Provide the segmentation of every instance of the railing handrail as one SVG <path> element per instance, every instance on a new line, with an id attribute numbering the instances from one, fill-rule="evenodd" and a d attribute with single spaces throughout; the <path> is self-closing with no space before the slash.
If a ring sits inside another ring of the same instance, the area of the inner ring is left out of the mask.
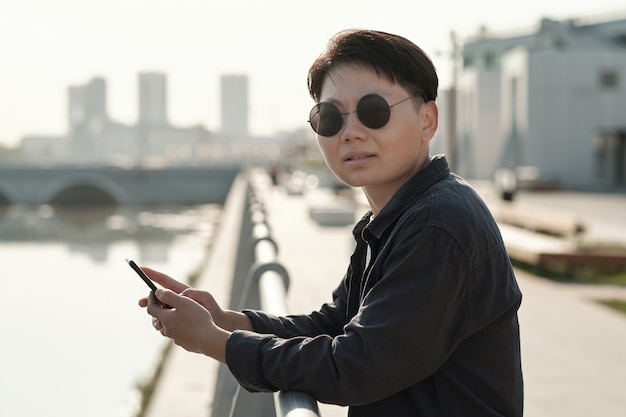
<path id="1" fill-rule="evenodd" d="M 260 272 L 258 276 L 259 296 L 262 309 L 271 314 L 281 316 L 288 314 L 286 300 L 289 278 L 288 274 L 278 259 L 278 252 L 276 243 L 272 239 L 270 229 L 266 222 L 266 217 L 263 211 L 263 204 L 257 204 L 260 196 L 259 184 L 254 182 L 251 177 L 250 182 L 250 188 L 256 202 L 250 206 L 250 217 L 253 223 L 253 229 L 255 266 Z M 317 401 L 308 394 L 297 391 L 280 391 L 273 394 L 277 417 L 320 417 Z M 259 180 L 259 172 L 254 179 Z"/>

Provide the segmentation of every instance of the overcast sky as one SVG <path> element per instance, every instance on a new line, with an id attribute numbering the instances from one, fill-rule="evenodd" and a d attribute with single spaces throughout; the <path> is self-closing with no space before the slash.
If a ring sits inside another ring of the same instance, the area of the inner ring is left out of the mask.
<path id="1" fill-rule="evenodd" d="M 624 0 L 527 0 L 516 5 L 500 0 L 477 0 L 470 2 L 443 0 L 428 2 L 392 0 L 321 0 L 304 2 L 295 0 L 77 0 L 2 0 L 0 10 L 0 144 L 13 146 L 26 134 L 64 135 L 67 130 L 67 86 L 84 84 L 99 75 L 107 79 L 109 116 L 120 122 L 133 124 L 137 118 L 137 73 L 144 71 L 159 71 L 168 74 L 168 117 L 175 126 L 186 126 L 200 123 L 212 130 L 219 130 L 219 76 L 228 73 L 249 75 L 250 97 L 250 129 L 258 135 L 305 125 L 312 102 L 306 90 L 306 75 L 310 64 L 324 48 L 328 39 L 339 30 L 355 27 L 377 29 L 403 35 L 422 47 L 435 61 L 444 88 L 450 83 L 450 32 L 454 31 L 462 37 L 476 33 L 483 24 L 492 31 L 533 30 L 543 16 L 558 19 L 605 14 L 607 19 L 626 18 Z"/>

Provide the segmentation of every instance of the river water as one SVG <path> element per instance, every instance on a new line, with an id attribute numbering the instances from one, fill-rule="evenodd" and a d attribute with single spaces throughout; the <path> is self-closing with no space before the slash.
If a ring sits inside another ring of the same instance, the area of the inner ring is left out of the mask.
<path id="1" fill-rule="evenodd" d="M 148 314 L 136 305 L 138 299 L 150 291 L 124 260 L 130 258 L 185 280 L 205 259 L 220 211 L 216 204 L 152 209 L 126 208 L 107 212 L 88 210 L 58 212 L 47 206 L 35 208 L 12 206 L 0 213 L 0 416 L 25 417 L 53 416 L 74 417 L 128 417 L 134 415 L 138 402 L 136 385 L 149 379 L 167 341 L 152 328 Z"/>

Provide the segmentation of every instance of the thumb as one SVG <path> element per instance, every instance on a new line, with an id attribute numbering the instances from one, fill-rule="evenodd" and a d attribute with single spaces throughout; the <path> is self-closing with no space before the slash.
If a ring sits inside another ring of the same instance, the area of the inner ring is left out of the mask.
<path id="1" fill-rule="evenodd" d="M 162 305 L 162 307 L 170 309 L 175 307 L 180 304 L 180 299 L 185 298 L 180 296 L 171 290 L 167 289 L 159 288 L 155 291 L 155 296 Z"/>

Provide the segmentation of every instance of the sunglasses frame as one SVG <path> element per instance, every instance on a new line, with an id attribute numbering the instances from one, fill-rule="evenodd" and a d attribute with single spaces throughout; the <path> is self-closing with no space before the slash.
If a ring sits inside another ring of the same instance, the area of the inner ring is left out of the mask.
<path id="1" fill-rule="evenodd" d="M 314 105 L 310 112 L 308 122 L 315 133 L 320 136 L 327 137 L 331 137 L 337 135 L 342 129 L 345 122 L 346 116 L 355 113 L 362 124 L 371 129 L 379 129 L 385 126 L 389 121 L 392 108 L 416 96 L 421 95 L 426 102 L 427 100 L 424 92 L 417 92 L 395 103 L 390 105 L 384 97 L 378 94 L 374 93 L 367 94 L 360 98 L 357 104 L 357 109 L 349 112 L 341 112 L 335 104 L 328 102 L 321 102 Z M 386 120 L 381 124 L 377 124 L 368 119 L 366 115 L 360 114 L 368 110 L 362 108 L 363 100 L 367 100 L 370 97 L 379 99 L 387 105 L 387 110 Z M 314 120 L 317 116 L 318 120 L 322 104 L 328 107 L 327 111 L 333 112 L 332 117 L 336 118 L 337 116 L 341 117 L 341 122 L 336 131 L 328 131 L 321 133 L 314 127 L 319 124 L 319 120 L 316 123 Z"/>

